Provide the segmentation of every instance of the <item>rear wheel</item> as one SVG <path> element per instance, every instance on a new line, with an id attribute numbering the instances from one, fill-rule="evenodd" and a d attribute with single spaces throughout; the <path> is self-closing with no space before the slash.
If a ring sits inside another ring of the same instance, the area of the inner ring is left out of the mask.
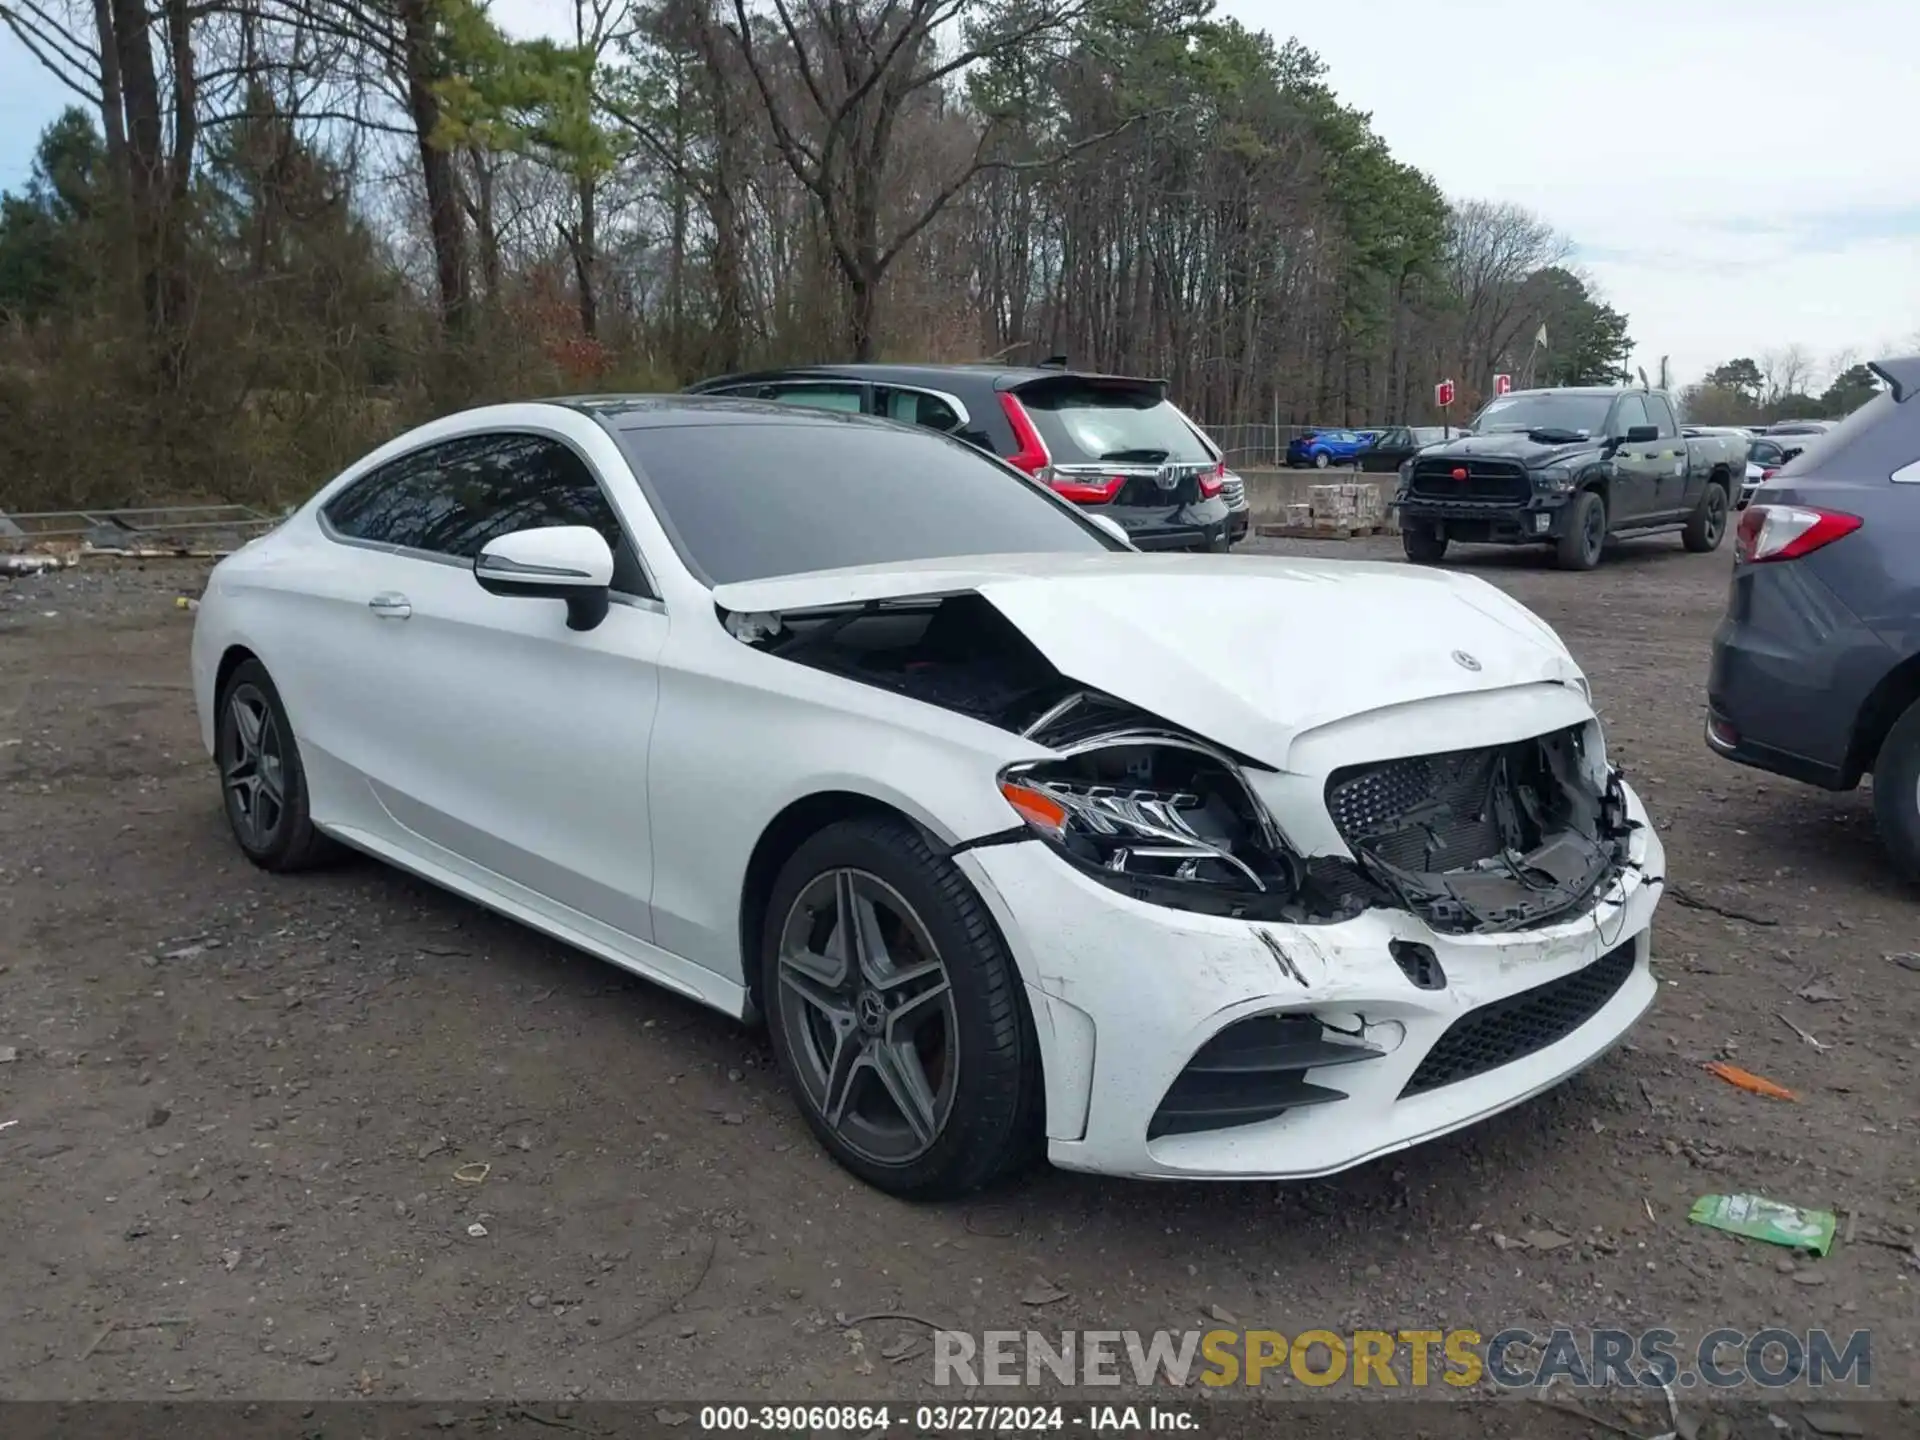
<path id="1" fill-rule="evenodd" d="M 1894 867 L 1905 880 L 1920 885 L 1920 702 L 1915 703 L 1897 720 L 1882 743 L 1873 771 L 1873 795 L 1877 827 Z"/>
<path id="2" fill-rule="evenodd" d="M 1682 536 L 1684 548 L 1692 553 L 1708 553 L 1717 549 L 1725 533 L 1728 510 L 1727 490 L 1717 481 L 1709 484 L 1694 513 L 1689 517 Z"/>
<path id="3" fill-rule="evenodd" d="M 285 709 L 266 669 L 258 660 L 249 659 L 238 666 L 229 678 L 219 700 L 215 750 L 227 817 L 237 845 L 252 863 L 268 871 L 289 872 L 310 868 L 336 857 L 339 847 L 312 825 L 305 771 Z"/>
<path id="4" fill-rule="evenodd" d="M 1428 527 L 1408 527 L 1402 529 L 1403 550 L 1410 561 L 1423 564 L 1433 564 L 1442 561 L 1447 552 L 1449 542 L 1447 537 Z"/>
<path id="5" fill-rule="evenodd" d="M 1607 531 L 1606 505 L 1601 496 L 1593 491 L 1583 491 L 1575 497 L 1570 508 L 1566 528 L 1555 544 L 1555 560 L 1560 569 L 1591 570 L 1598 564 L 1603 550 Z"/>
<path id="6" fill-rule="evenodd" d="M 869 1184 L 904 1197 L 930 1199 L 966 1194 L 1031 1157 L 1041 1136 L 1041 1078 L 1037 1046 L 1016 967 L 976 892 L 951 861 L 935 853 L 918 830 L 899 818 L 865 818 L 835 823 L 806 841 L 783 868 L 771 893 L 761 953 L 763 1002 L 776 1055 L 810 1128 L 839 1163 Z"/>
<path id="7" fill-rule="evenodd" d="M 1329 466 L 1330 462 L 1330 456 L 1327 452 L 1323 451 L 1315 454 L 1313 458 L 1315 467 L 1323 470 Z"/>

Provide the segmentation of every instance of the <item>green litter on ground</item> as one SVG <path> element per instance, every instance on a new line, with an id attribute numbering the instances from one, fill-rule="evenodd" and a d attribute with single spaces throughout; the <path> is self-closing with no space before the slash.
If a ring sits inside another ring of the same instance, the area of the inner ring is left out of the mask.
<path id="1" fill-rule="evenodd" d="M 1808 1251 L 1820 1257 L 1828 1253 L 1835 1235 L 1836 1217 L 1830 1212 L 1805 1209 L 1749 1194 L 1707 1195 L 1695 1201 L 1688 1218 L 1693 1222 L 1787 1248 Z"/>

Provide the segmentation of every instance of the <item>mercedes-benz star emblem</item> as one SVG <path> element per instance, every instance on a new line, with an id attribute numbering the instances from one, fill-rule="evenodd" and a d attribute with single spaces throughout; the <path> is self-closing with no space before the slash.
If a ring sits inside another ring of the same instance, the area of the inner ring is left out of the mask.
<path id="1" fill-rule="evenodd" d="M 1468 671 L 1479 672 L 1482 668 L 1480 662 L 1472 655 L 1462 650 L 1454 650 L 1451 656 L 1455 663 Z"/>

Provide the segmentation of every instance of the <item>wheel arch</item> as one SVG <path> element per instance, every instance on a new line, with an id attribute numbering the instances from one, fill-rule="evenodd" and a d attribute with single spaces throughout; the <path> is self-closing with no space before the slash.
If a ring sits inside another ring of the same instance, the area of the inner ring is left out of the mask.
<path id="1" fill-rule="evenodd" d="M 1920 699 L 1920 653 L 1916 653 L 1897 665 L 1884 676 L 1869 694 L 1857 715 L 1842 774 L 1849 786 L 1856 784 L 1862 775 L 1872 772 L 1887 734 L 1904 713 Z"/>
<path id="2" fill-rule="evenodd" d="M 231 643 L 222 653 L 215 669 L 211 698 L 213 704 L 217 706 L 233 673 L 245 662 L 259 658 L 252 650 L 242 644 Z"/>
<path id="3" fill-rule="evenodd" d="M 761 938 L 773 885 L 784 865 L 807 840 L 834 823 L 855 818 L 884 818 L 898 820 L 919 830 L 931 847 L 944 854 L 950 848 L 919 820 L 893 804 L 867 793 L 842 789 L 817 790 L 790 802 L 766 824 L 752 849 L 742 881 L 738 923 L 743 977 L 748 999 L 746 1019 L 756 1022 L 763 1017 L 759 956 Z"/>

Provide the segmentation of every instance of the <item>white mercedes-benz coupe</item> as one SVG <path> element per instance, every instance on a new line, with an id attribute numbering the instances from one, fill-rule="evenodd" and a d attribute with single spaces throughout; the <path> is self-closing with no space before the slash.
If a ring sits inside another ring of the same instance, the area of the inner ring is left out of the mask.
<path id="1" fill-rule="evenodd" d="M 1617 1043 L 1655 996 L 1648 941 L 1665 862 L 1641 804 L 1608 760 L 1584 676 L 1548 626 L 1484 581 L 1431 568 L 1242 555 L 1143 556 L 1086 513 L 957 438 L 878 420 L 780 404 L 680 397 L 606 397 L 482 408 L 425 425 L 372 453 L 214 570 L 193 633 L 194 694 L 237 844 L 268 871 L 303 869 L 344 843 L 731 1015 L 763 1019 L 800 1109 L 829 1152 L 867 1182 L 906 1196 L 949 1196 L 981 1185 L 1043 1147 L 1055 1165 L 1127 1176 L 1284 1179 L 1329 1173 L 1461 1127 L 1553 1086 Z"/>

